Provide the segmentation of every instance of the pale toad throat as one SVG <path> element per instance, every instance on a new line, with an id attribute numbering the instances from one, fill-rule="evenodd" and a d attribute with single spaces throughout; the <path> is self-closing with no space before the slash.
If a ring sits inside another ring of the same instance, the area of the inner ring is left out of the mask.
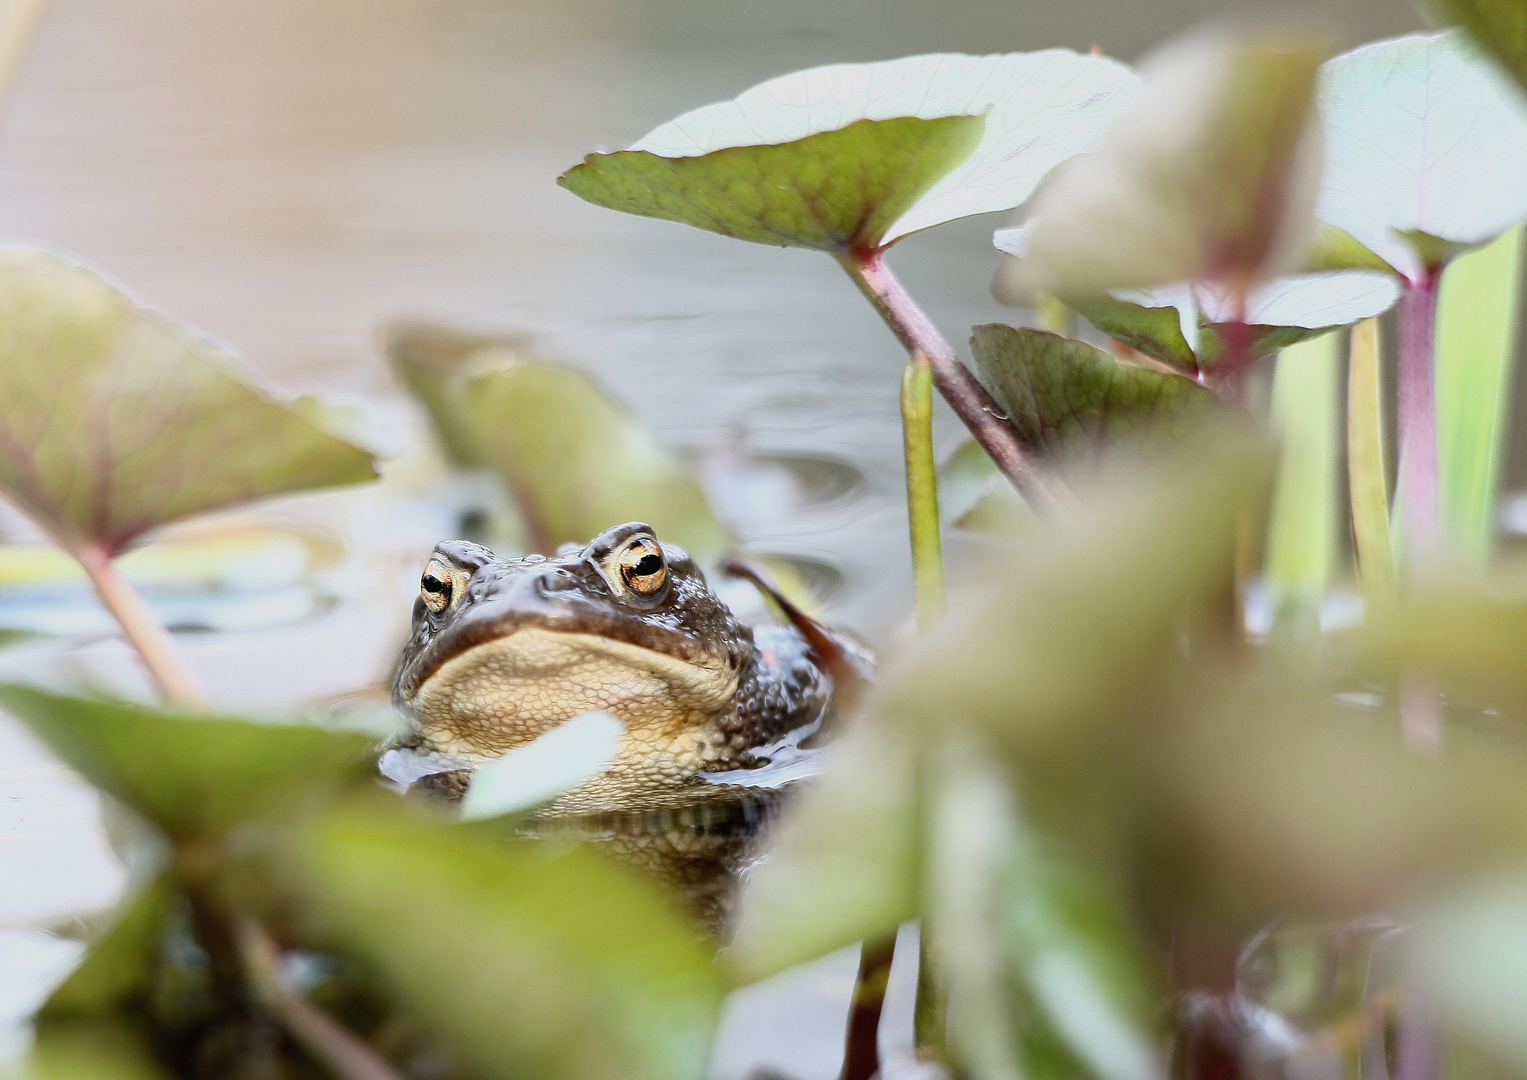
<path id="1" fill-rule="evenodd" d="M 694 662 L 600 635 L 527 627 L 475 646 L 443 664 L 427 678 L 408 704 L 417 719 L 420 740 L 430 748 L 479 760 L 494 757 L 527 743 L 577 713 L 605 708 L 631 728 L 662 737 L 695 726 L 725 706 L 738 690 L 739 670 L 718 657 L 712 662 Z"/>

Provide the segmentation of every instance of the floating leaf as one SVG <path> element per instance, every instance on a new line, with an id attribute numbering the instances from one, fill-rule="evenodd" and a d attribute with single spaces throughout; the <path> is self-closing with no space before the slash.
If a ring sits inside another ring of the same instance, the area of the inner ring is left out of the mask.
<path id="1" fill-rule="evenodd" d="M 980 57 L 939 53 L 876 63 L 813 68 L 764 82 L 731 101 L 700 108 L 656 129 L 627 151 L 592 155 L 561 178 L 561 184 L 591 202 L 637 214 L 667 218 L 747 240 L 841 252 L 879 248 L 916 231 L 966 216 L 1018 206 L 1057 163 L 1092 146 L 1134 81 L 1121 63 L 1062 50 Z"/>
<path id="2" fill-rule="evenodd" d="M 505 478 L 539 551 L 549 553 L 565 542 L 584 543 L 612 524 L 636 519 L 651 523 L 657 534 L 684 547 L 702 564 L 711 562 L 732 546 L 732 539 L 712 511 L 703 492 L 673 452 L 658 442 L 651 432 L 585 374 L 565 365 L 514 359 L 468 381 L 463 391 L 464 417 L 485 460 Z"/>
<path id="3" fill-rule="evenodd" d="M 915 745 L 899 729 L 863 722 L 831 747 L 824 775 L 790 808 L 771 843 L 770 855 L 748 871 L 740 901 L 740 918 L 734 941 L 723 955 L 741 982 L 754 981 L 865 938 L 880 938 L 917 914 L 919 906 L 919 823 Z"/>
<path id="4" fill-rule="evenodd" d="M 1183 280 L 1216 279 L 1238 289 L 1295 267 L 1313 228 L 1311 209 L 1319 168 L 1319 129 L 1313 111 L 1315 75 L 1326 48 L 1316 37 L 1296 32 L 1232 33 L 1224 30 L 1191 36 L 1161 50 L 1140 64 L 1143 86 L 1094 153 L 1064 163 L 1036 197 L 1026 263 L 1039 287 L 1068 299 Z"/>
<path id="5" fill-rule="evenodd" d="M 605 711 L 592 711 L 572 717 L 527 744 L 480 766 L 474 773 L 461 805 L 462 820 L 478 820 L 522 811 L 541 804 L 602 771 L 612 759 L 626 726 L 618 719 Z"/>
<path id="6" fill-rule="evenodd" d="M 103 700 L 62 696 L 26 686 L 0 685 L 0 705 L 19 718 L 67 763 L 99 787 L 158 825 L 175 840 L 214 836 L 240 822 L 290 805 L 299 790 L 355 772 L 374 746 L 367 736 L 335 733 L 311 726 L 264 724 Z"/>
<path id="7" fill-rule="evenodd" d="M 1213 393 L 1184 377 L 1122 363 L 1087 344 L 1040 331 L 990 324 L 974 327 L 972 345 L 975 372 L 1027 442 L 1057 457 L 1095 455 L 1116 441 L 1149 433 L 1170 439 L 1214 404 Z"/>
<path id="8" fill-rule="evenodd" d="M 40 251 L 0 251 L 0 383 L 7 387 L 0 417 L 0 489 L 74 551 L 90 545 L 112 555 L 146 530 L 179 518 L 265 496 L 370 479 L 376 474 L 371 454 L 326 433 L 255 386 L 247 370 L 225 348 L 144 307 L 80 265 Z"/>
<path id="9" fill-rule="evenodd" d="M 362 958 L 406 1007 L 452 1041 L 475 1072 L 486 1077 L 597 1080 L 677 1080 L 702 1077 L 721 995 L 719 978 L 706 945 L 652 885 L 583 847 L 566 849 L 546 843 L 513 845 L 442 822 L 352 810 L 332 817 L 316 832 L 307 872 L 318 913 L 345 950 Z"/>
<path id="10" fill-rule="evenodd" d="M 1527 189 L 1516 179 L 1527 173 L 1527 98 L 1473 49 L 1461 31 L 1434 35 L 1415 35 L 1367 45 L 1329 61 L 1323 71 L 1319 98 L 1327 132 L 1327 163 L 1318 206 L 1319 218 L 1342 229 L 1412 279 L 1459 248 L 1487 242 L 1527 215 Z"/>

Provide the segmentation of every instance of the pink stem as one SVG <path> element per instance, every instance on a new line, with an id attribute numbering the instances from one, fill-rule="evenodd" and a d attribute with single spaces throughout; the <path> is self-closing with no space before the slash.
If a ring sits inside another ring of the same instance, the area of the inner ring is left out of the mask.
<path id="1" fill-rule="evenodd" d="M 1429 268 L 1420 280 L 1408 283 L 1398 308 L 1398 486 L 1404 500 L 1405 547 L 1412 552 L 1425 552 L 1436 544 L 1439 534 L 1438 493 L 1438 454 L 1436 421 L 1435 328 L 1440 267 Z"/>
<path id="2" fill-rule="evenodd" d="M 935 386 L 992 459 L 1031 505 L 1053 511 L 1069 507 L 1075 499 L 1061 480 L 1037 461 L 1033 450 L 1022 443 L 1018 432 L 885 264 L 882 250 L 849 253 L 838 257 L 841 264 L 910 354 L 920 349 L 930 364 Z"/>

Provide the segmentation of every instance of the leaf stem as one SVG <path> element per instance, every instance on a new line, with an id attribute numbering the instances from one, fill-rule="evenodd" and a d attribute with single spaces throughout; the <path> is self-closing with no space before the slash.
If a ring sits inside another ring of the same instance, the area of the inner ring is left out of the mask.
<path id="1" fill-rule="evenodd" d="M 1438 455 L 1436 414 L 1435 327 L 1441 266 L 1428 268 L 1419 280 L 1408 282 L 1398 306 L 1398 487 L 1404 512 L 1403 542 L 1408 553 L 1426 553 L 1437 543 L 1439 532 L 1438 505 Z"/>
<path id="2" fill-rule="evenodd" d="M 1391 540 L 1384 454 L 1379 333 L 1378 319 L 1371 318 L 1353 327 L 1350 334 L 1347 403 L 1347 459 L 1352 531 L 1359 579 L 1369 602 L 1394 596 L 1396 578 Z"/>
<path id="3" fill-rule="evenodd" d="M 945 605 L 944 574 L 942 558 L 936 471 L 932 434 L 932 371 L 926 355 L 921 349 L 913 349 L 903 376 L 901 398 L 909 524 L 916 603 L 920 625 L 926 629 L 942 615 Z"/>
<path id="4" fill-rule="evenodd" d="M 289 987 L 280 974 L 278 948 L 259 927 L 249 922 L 243 928 L 243 949 L 247 966 L 253 979 L 262 1004 L 296 1041 L 340 1080 L 402 1080 L 401 1076 L 385 1058 L 322 1010 Z"/>
<path id="5" fill-rule="evenodd" d="M 889 937 L 878 940 L 866 940 L 861 947 L 861 956 L 849 1018 L 844 1060 L 838 1080 L 870 1080 L 879 1070 L 878 1033 L 884 999 L 888 984 L 895 945 L 895 933 Z"/>
<path id="6" fill-rule="evenodd" d="M 81 547 L 66 546 L 88 575 L 103 603 L 120 625 L 129 644 L 133 647 L 164 698 L 178 705 L 198 709 L 205 708 L 206 700 L 200 688 L 181 658 L 165 628 L 154 618 L 139 594 L 120 572 L 112 558 L 98 545 L 88 544 Z"/>
<path id="7" fill-rule="evenodd" d="M 993 460 L 1030 504 L 1041 510 L 1061 511 L 1071 505 L 1074 497 L 1061 480 L 1038 461 L 1032 448 L 1025 446 L 1012 425 L 883 261 L 882 249 L 842 254 L 838 261 L 909 352 L 921 349 L 930 365 L 934 385 Z"/>

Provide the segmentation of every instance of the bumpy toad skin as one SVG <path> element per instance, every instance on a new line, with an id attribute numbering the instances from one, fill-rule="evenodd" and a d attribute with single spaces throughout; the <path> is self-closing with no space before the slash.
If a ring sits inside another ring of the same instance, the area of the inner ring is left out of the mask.
<path id="1" fill-rule="evenodd" d="M 746 627 L 734 617 L 683 549 L 660 543 L 649 526 L 634 521 L 607 530 L 582 549 L 551 557 L 497 558 L 486 548 L 459 540 L 439 544 L 425 572 L 411 636 L 397 670 L 393 700 L 413 721 L 409 745 L 481 762 L 522 745 L 580 712 L 605 708 L 627 726 L 611 769 L 557 799 L 550 812 L 579 814 L 686 806 L 724 792 L 696 774 L 757 767 L 764 760 L 751 753 L 822 717 L 831 696 L 832 679 L 815 664 L 805 638 L 791 626 Z"/>

